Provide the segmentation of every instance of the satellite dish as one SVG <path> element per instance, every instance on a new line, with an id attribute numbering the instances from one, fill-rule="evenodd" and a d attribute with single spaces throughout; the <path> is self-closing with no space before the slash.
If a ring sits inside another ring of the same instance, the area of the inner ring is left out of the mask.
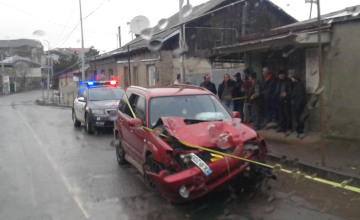
<path id="1" fill-rule="evenodd" d="M 135 34 L 138 35 L 140 34 L 143 29 L 151 27 L 150 26 L 150 22 L 148 18 L 144 16 L 140 15 L 141 16 L 137 16 L 131 20 L 130 25 L 130 31 Z"/>

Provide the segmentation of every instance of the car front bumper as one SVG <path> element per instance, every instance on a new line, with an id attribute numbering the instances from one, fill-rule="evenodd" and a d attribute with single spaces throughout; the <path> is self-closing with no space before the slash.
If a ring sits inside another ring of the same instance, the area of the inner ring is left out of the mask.
<path id="1" fill-rule="evenodd" d="M 212 190 L 232 179 L 242 172 L 244 172 L 247 167 L 249 167 L 249 163 L 236 159 L 228 157 L 224 157 L 223 159 L 215 162 L 211 162 L 207 163 L 212 171 L 210 175 L 206 177 L 203 172 L 198 169 L 197 167 L 193 167 L 171 175 L 163 176 L 161 174 L 147 173 L 154 182 L 157 188 L 160 192 L 164 198 L 174 202 L 183 202 L 192 200 L 200 197 L 208 193 Z M 179 193 L 179 189 L 184 186 L 185 186 L 190 195 L 186 198 L 181 197 Z M 252 154 L 250 153 L 243 158 L 247 159 L 250 158 Z M 239 150 L 237 153 L 233 153 L 234 156 L 240 156 Z"/>

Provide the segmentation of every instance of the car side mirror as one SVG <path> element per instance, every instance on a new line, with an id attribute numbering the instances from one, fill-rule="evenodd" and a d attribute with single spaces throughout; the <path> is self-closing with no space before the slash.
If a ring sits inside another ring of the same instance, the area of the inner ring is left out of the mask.
<path id="1" fill-rule="evenodd" d="M 132 127 L 137 128 L 142 126 L 143 124 L 143 123 L 140 119 L 136 118 L 134 119 L 130 119 L 128 123 L 130 127 Z"/>
<path id="2" fill-rule="evenodd" d="M 84 97 L 79 97 L 77 100 L 80 102 L 86 102 L 86 101 Z"/>
<path id="3" fill-rule="evenodd" d="M 235 118 L 241 118 L 241 116 L 240 112 L 234 111 L 232 113 L 232 117 Z"/>

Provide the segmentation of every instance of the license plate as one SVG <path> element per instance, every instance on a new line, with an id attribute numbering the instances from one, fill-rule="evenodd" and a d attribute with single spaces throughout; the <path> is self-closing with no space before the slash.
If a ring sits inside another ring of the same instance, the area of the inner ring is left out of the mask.
<path id="1" fill-rule="evenodd" d="M 212 172 L 212 171 L 206 163 L 195 154 L 193 153 L 189 154 L 191 155 L 191 161 L 206 175 L 204 176 L 209 176 Z"/>

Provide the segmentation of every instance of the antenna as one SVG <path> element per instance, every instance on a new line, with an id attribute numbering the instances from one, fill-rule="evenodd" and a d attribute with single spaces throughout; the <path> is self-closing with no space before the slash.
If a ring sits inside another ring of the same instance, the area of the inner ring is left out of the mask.
<path id="1" fill-rule="evenodd" d="M 141 31 L 145 29 L 150 27 L 150 22 L 148 18 L 144 16 L 140 15 L 132 19 L 130 23 L 130 31 L 135 34 L 138 35 L 140 35 Z"/>

